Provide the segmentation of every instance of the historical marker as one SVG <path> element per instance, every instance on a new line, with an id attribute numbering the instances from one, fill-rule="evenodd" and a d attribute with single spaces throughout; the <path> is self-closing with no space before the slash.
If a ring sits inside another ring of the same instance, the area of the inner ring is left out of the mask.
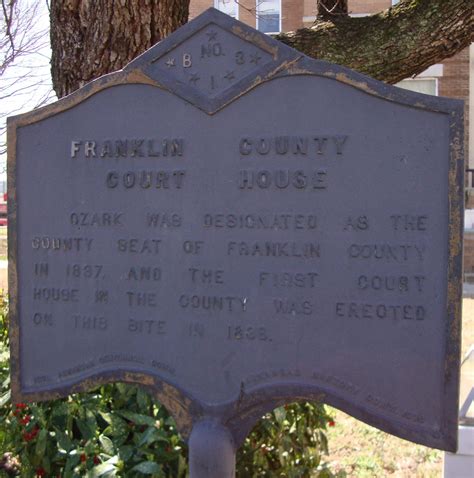
<path id="1" fill-rule="evenodd" d="M 403 91 L 326 62 L 312 60 L 260 33 L 211 9 L 129 64 L 123 71 L 100 78 L 60 102 L 9 120 L 9 218 L 13 393 L 15 400 L 40 400 L 58 397 L 108 381 L 123 380 L 149 386 L 174 415 L 185 437 L 198 422 L 194 447 L 212 424 L 238 445 L 263 412 L 292 399 L 322 400 L 392 434 L 437 448 L 456 449 L 460 320 L 463 188 L 462 102 Z"/>

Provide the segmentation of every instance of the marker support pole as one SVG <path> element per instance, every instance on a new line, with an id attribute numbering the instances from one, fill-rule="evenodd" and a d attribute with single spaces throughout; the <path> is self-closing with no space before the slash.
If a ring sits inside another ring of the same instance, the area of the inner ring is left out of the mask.
<path id="1" fill-rule="evenodd" d="M 228 429 L 217 421 L 209 418 L 198 422 L 194 425 L 189 438 L 189 458 L 190 478 L 235 478 L 236 447 L 232 436 Z"/>

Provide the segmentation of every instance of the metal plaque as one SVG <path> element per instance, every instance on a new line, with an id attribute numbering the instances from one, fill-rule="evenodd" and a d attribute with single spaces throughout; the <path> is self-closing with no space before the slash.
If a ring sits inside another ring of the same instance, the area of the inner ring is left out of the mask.
<path id="1" fill-rule="evenodd" d="M 9 119 L 9 273 L 13 390 L 15 401 L 51 399 L 111 381 L 135 382 L 147 387 L 172 411 L 185 437 L 195 422 L 209 415 L 224 424 L 239 443 L 263 412 L 285 402 L 304 399 L 327 402 L 372 425 L 403 438 L 451 451 L 456 448 L 459 362 L 463 189 L 462 102 L 417 94 L 386 85 L 342 67 L 311 59 L 212 8 L 133 61 L 124 70 L 102 77 L 55 104 Z"/>

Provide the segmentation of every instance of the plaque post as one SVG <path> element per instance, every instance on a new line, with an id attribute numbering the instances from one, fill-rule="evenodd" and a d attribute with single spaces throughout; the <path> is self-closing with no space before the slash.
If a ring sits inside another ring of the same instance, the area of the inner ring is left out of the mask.
<path id="1" fill-rule="evenodd" d="M 210 418 L 200 421 L 194 425 L 189 438 L 189 460 L 190 478 L 235 478 L 235 464 L 236 446 L 233 438 L 229 430 L 216 420 Z"/>

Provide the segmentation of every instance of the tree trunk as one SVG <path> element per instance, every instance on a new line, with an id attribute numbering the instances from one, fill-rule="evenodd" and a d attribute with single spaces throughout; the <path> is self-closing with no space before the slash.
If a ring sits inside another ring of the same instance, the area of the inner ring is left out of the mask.
<path id="1" fill-rule="evenodd" d="M 187 22 L 188 14 L 189 0 L 117 0 L 95 1 L 73 0 L 51 0 L 51 40 L 52 50 L 51 69 L 54 89 L 59 97 L 63 97 L 94 79 L 105 74 L 120 69 L 137 56 Z"/>
<path id="2" fill-rule="evenodd" d="M 277 39 L 313 58 L 323 59 L 346 66 L 386 82 L 393 83 L 421 72 L 431 65 L 457 53 L 474 41 L 474 0 L 403 0 L 396 6 L 379 14 L 360 18 L 352 18 L 347 15 L 347 0 L 318 0 L 320 18 L 313 27 L 276 35 Z M 187 21 L 189 0 L 118 0 L 96 1 L 74 0 L 51 0 L 52 75 L 54 88 L 59 97 L 66 95 L 97 77 L 121 68 L 135 57 L 169 34 Z"/>

